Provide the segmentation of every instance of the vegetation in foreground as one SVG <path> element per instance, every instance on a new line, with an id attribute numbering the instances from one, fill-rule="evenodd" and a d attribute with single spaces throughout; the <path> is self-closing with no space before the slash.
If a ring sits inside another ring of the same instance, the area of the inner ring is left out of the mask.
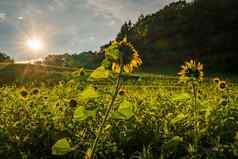
<path id="1" fill-rule="evenodd" d="M 86 87 L 74 80 L 67 83 L 62 83 L 50 89 L 43 86 L 38 88 L 30 87 L 24 89 L 20 89 L 13 86 L 3 87 L 0 91 L 1 96 L 0 131 L 0 154 L 1 158 L 59 158 L 51 154 L 52 147 L 57 141 L 61 139 L 61 147 L 56 150 L 55 154 L 70 152 L 61 158 L 83 158 L 88 148 L 95 138 L 98 126 L 101 122 L 110 100 L 113 90 L 113 86 L 96 86 L 94 85 Z M 113 110 L 121 114 L 116 113 L 111 115 L 111 119 L 107 121 L 106 125 L 97 148 L 96 154 L 97 158 L 187 158 L 191 158 L 192 154 L 193 136 L 193 103 L 192 92 L 190 88 L 173 80 L 168 79 L 160 80 L 156 80 L 157 85 L 147 87 L 142 85 L 134 86 L 129 85 L 121 88 Z M 201 158 L 237 158 L 238 142 L 237 134 L 238 130 L 238 100 L 237 96 L 238 88 L 230 83 L 227 84 L 225 89 L 221 91 L 212 80 L 201 85 L 198 90 L 199 126 L 199 132 L 198 153 Z M 66 147 L 68 142 L 71 147 Z"/>
<path id="2" fill-rule="evenodd" d="M 179 73 L 181 79 L 172 78 L 161 80 L 152 77 L 151 81 L 132 81 L 127 79 L 139 80 L 136 76 L 128 76 L 132 71 L 140 65 L 142 61 L 135 49 L 124 40 L 120 42 L 116 41 L 105 50 L 106 57 L 101 66 L 89 75 L 82 69 L 78 71 L 77 76 L 66 83 L 61 83 L 52 88 L 42 85 L 37 88 L 35 86 L 18 88 L 14 86 L 8 86 L 0 88 L 0 140 L 0 157 L 12 159 L 19 158 L 110 158 L 141 158 L 145 159 L 162 158 L 238 158 L 238 108 L 237 87 L 231 83 L 218 78 L 213 80 L 203 81 L 203 65 L 194 61 L 185 62 Z M 123 58 L 122 50 L 130 54 L 129 58 Z M 110 84 L 105 84 L 106 78 Z M 102 79 L 105 85 L 100 85 Z M 113 69 L 111 73 L 107 68 Z"/>

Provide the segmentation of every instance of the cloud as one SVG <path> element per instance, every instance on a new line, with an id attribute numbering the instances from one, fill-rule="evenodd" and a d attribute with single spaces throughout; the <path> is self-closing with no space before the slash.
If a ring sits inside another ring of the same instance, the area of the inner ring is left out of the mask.
<path id="1" fill-rule="evenodd" d="M 126 21 L 131 20 L 135 22 L 140 14 L 149 14 L 155 12 L 173 0 L 30 0 L 0 0 L 0 48 L 4 49 L 10 56 L 13 56 L 17 59 L 29 59 L 29 51 L 22 49 L 24 41 L 24 36 L 30 36 L 34 33 L 36 33 L 44 38 L 47 45 L 47 50 L 44 52 L 51 53 L 51 52 L 64 53 L 66 49 L 75 52 L 89 50 L 96 50 L 109 41 L 115 38 L 120 29 L 121 25 Z"/>
<path id="2" fill-rule="evenodd" d="M 6 13 L 0 13 L 0 23 L 4 21 L 5 21 L 6 17 Z"/>
<path id="3" fill-rule="evenodd" d="M 176 0 L 88 0 L 87 3 L 89 8 L 93 11 L 96 16 L 103 16 L 104 18 L 112 20 L 113 19 L 118 22 L 122 23 L 129 20 L 136 21 L 139 15 L 142 14 L 147 14 L 152 13 L 157 11 L 167 4 L 171 3 L 172 2 Z"/>

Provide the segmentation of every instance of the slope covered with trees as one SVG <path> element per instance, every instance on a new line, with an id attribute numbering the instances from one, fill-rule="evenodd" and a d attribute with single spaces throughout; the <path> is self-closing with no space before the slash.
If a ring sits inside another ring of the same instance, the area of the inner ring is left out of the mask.
<path id="1" fill-rule="evenodd" d="M 153 14 L 145 16 L 141 15 L 135 24 L 130 21 L 125 23 L 121 28 L 121 31 L 117 34 L 117 39 L 120 40 L 125 36 L 136 46 L 143 58 L 144 68 L 164 68 L 169 67 L 174 68 L 187 58 L 197 58 L 203 62 L 210 70 L 219 71 L 226 71 L 235 72 L 238 65 L 236 60 L 238 56 L 237 54 L 238 48 L 236 43 L 238 35 L 238 0 L 196 0 L 189 3 L 185 1 L 180 1 L 172 3 L 166 6 L 161 10 Z"/>

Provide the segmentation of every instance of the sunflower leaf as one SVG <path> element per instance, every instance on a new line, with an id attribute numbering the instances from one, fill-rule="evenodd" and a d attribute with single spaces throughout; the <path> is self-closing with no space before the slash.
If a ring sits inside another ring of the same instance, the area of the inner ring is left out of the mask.
<path id="1" fill-rule="evenodd" d="M 70 145 L 66 138 L 65 138 L 58 140 L 52 147 L 52 154 L 54 155 L 58 155 L 60 156 L 65 155 L 73 150 Z"/>
<path id="2" fill-rule="evenodd" d="M 97 68 L 90 76 L 90 78 L 97 79 L 105 79 L 109 77 L 109 71 L 104 68 L 106 67 L 103 66 L 101 66 Z"/>
<path id="3" fill-rule="evenodd" d="M 80 93 L 80 98 L 85 100 L 98 97 L 98 93 L 96 92 L 95 88 L 91 86 L 87 86 L 83 91 L 83 92 Z"/>
<path id="4" fill-rule="evenodd" d="M 133 109 L 133 104 L 130 102 L 126 100 L 124 100 L 119 106 L 118 111 L 113 113 L 112 112 L 112 117 L 115 119 L 127 120 L 131 118 L 134 114 Z"/>

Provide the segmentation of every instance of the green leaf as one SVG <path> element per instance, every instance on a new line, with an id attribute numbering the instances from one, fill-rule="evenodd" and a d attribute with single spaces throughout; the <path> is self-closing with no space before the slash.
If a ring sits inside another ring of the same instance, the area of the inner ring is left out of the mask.
<path id="1" fill-rule="evenodd" d="M 106 58 L 102 61 L 101 65 L 105 68 L 107 69 L 111 69 L 111 65 L 112 65 L 110 61 Z"/>
<path id="2" fill-rule="evenodd" d="M 181 94 L 174 95 L 172 98 L 172 100 L 177 101 L 183 101 L 187 100 L 191 98 L 190 94 L 186 93 L 179 93 Z"/>
<path id="3" fill-rule="evenodd" d="M 119 106 L 118 111 L 113 113 L 112 112 L 112 117 L 115 119 L 119 119 L 126 120 L 130 119 L 134 114 L 133 109 L 133 104 L 130 102 L 126 100 L 124 100 Z"/>
<path id="4" fill-rule="evenodd" d="M 119 60 L 120 56 L 120 52 L 117 45 L 115 44 L 111 44 L 109 47 L 104 50 L 105 52 L 106 58 L 110 60 L 115 61 Z"/>
<path id="5" fill-rule="evenodd" d="M 111 114 L 113 119 L 124 120 L 126 120 L 126 117 L 122 114 L 118 112 L 112 112 L 112 114 Z"/>
<path id="6" fill-rule="evenodd" d="M 237 140 L 238 142 L 238 130 L 236 133 L 235 140 Z"/>
<path id="7" fill-rule="evenodd" d="M 83 92 L 80 93 L 80 97 L 83 99 L 87 99 L 94 98 L 98 97 L 98 93 L 96 91 L 94 87 L 90 86 L 86 87 L 83 91 Z"/>
<path id="8" fill-rule="evenodd" d="M 186 116 L 182 113 L 179 114 L 169 122 L 173 125 L 177 123 L 186 118 Z"/>
<path id="9" fill-rule="evenodd" d="M 97 68 L 90 76 L 90 78 L 97 79 L 104 79 L 109 77 L 109 71 L 104 68 L 106 67 L 103 66 L 101 66 Z"/>
<path id="10" fill-rule="evenodd" d="M 83 121 L 87 119 L 88 117 L 88 116 L 87 112 L 83 106 L 81 106 L 77 107 L 77 108 L 74 112 L 74 119 L 81 121 Z"/>
<path id="11" fill-rule="evenodd" d="M 92 117 L 94 120 L 96 117 L 97 110 L 96 108 L 93 110 L 86 110 L 85 107 L 81 106 L 77 108 L 74 112 L 74 119 L 76 120 L 83 121 L 89 118 L 90 117 Z"/>
<path id="12" fill-rule="evenodd" d="M 166 150 L 168 150 L 176 148 L 180 142 L 181 143 L 183 140 L 183 138 L 179 136 L 174 136 L 174 137 L 164 144 L 163 148 Z"/>
<path id="13" fill-rule="evenodd" d="M 70 152 L 71 150 L 72 152 L 72 149 L 69 143 L 66 138 L 65 138 L 58 140 L 52 147 L 52 154 L 55 155 L 64 155 Z"/>
<path id="14" fill-rule="evenodd" d="M 88 117 L 92 117 L 94 120 L 96 118 L 97 110 L 98 109 L 93 109 L 95 110 L 87 110 L 87 112 L 86 112 L 88 115 Z"/>

